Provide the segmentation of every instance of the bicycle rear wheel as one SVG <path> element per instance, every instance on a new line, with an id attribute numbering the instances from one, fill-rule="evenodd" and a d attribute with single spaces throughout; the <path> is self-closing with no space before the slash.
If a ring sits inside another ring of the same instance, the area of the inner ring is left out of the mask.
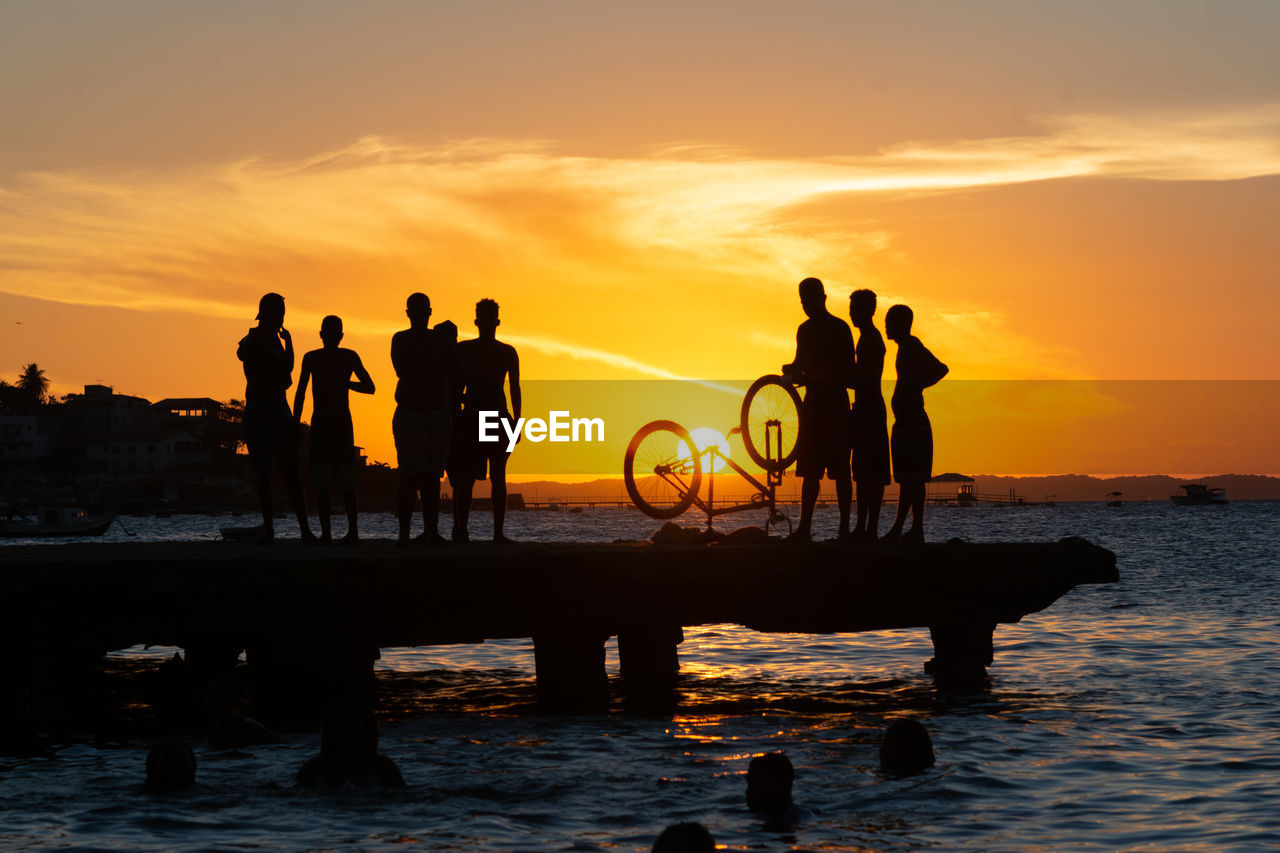
<path id="1" fill-rule="evenodd" d="M 753 461 L 767 472 L 784 472 L 795 460 L 801 419 L 801 399 L 795 387 L 776 374 L 759 377 L 751 386 L 743 400 L 741 411 L 741 431 L 745 448 Z"/>
<path id="2" fill-rule="evenodd" d="M 636 433 L 627 448 L 624 463 L 624 480 L 627 491 L 636 507 L 651 517 L 661 519 L 674 519 L 686 511 L 697 496 L 702 475 L 700 454 L 688 431 L 674 421 L 661 420 L 648 423 Z"/>

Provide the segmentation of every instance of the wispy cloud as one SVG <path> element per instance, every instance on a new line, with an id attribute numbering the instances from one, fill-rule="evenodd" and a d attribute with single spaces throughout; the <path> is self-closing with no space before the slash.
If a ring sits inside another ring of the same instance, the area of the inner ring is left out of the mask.
<path id="1" fill-rule="evenodd" d="M 869 155 L 805 160 L 765 159 L 719 149 L 681 147 L 631 159 L 569 156 L 540 141 L 476 141 L 424 147 L 370 136 L 342 150 L 292 162 L 260 159 L 166 171 L 73 171 L 24 175 L 0 188 L 0 291 L 73 303 L 185 311 L 214 316 L 240 316 L 264 289 L 289 289 L 320 305 L 347 302 L 346 312 L 380 322 L 352 295 L 489 282 L 558 286 L 572 295 L 614 290 L 677 295 L 688 280 L 712 278 L 760 287 L 793 277 L 795 270 L 869 267 L 894 245 L 892 230 L 868 221 L 818 226 L 797 216 L 801 205 L 838 194 L 937 192 L 1075 177 L 1216 181 L 1280 174 L 1280 105 L 1262 105 L 1206 114 L 1138 117 L 1079 115 L 1046 118 L 1039 136 L 905 143 Z M 527 346 L 648 376 L 677 375 L 631 345 L 627 354 L 583 343 L 567 324 L 548 337 L 526 339 Z"/>
<path id="2" fill-rule="evenodd" d="M 742 394 L 742 389 L 674 373 L 666 369 L 614 352 L 584 346 L 540 336 L 506 335 L 503 339 L 519 348 L 525 348 L 553 356 L 566 356 L 573 359 L 596 362 L 651 378 L 687 381 L 704 387 L 738 396 Z"/>

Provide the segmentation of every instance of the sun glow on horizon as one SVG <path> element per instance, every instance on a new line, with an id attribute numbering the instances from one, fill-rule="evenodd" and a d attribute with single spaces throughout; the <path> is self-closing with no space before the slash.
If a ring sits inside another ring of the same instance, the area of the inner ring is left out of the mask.
<path id="1" fill-rule="evenodd" d="M 730 445 L 727 439 L 717 430 L 707 427 L 699 427 L 689 431 L 690 437 L 703 457 L 704 474 L 708 472 L 706 459 L 711 458 L 710 473 L 720 473 L 727 465 L 724 457 L 730 457 Z M 677 446 L 677 458 L 683 461 L 687 461 L 689 457 L 686 445 L 681 444 Z M 720 455 L 716 456 L 709 455 L 707 451 L 714 447 Z"/>

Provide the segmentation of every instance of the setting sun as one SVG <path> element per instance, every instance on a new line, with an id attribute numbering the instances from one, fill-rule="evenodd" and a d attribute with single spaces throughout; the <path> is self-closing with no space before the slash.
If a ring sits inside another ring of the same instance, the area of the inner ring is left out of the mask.
<path id="1" fill-rule="evenodd" d="M 709 469 L 710 473 L 719 473 L 726 465 L 724 457 L 730 457 L 730 445 L 726 438 L 716 430 L 708 427 L 701 427 L 690 430 L 690 436 L 703 456 L 703 463 L 704 471 Z M 688 457 L 688 451 L 685 445 L 680 445 L 678 452 L 679 458 L 685 461 Z M 707 452 L 713 447 L 718 451 L 718 455 Z M 708 467 L 708 459 L 713 460 Z"/>

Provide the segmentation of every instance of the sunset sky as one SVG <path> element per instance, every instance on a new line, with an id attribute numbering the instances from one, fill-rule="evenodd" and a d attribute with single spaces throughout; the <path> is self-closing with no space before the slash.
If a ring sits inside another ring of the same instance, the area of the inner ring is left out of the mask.
<path id="1" fill-rule="evenodd" d="M 953 370 L 947 379 L 1279 380 L 1280 172 L 1280 3 L 1252 2 L 527 2 L 0 2 L 0 376 L 13 381 L 24 363 L 37 361 L 61 394 L 98 381 L 138 396 L 244 396 L 235 343 L 252 323 L 260 294 L 281 291 L 299 350 L 317 347 L 320 317 L 339 313 L 380 390 L 356 403 L 357 439 L 374 459 L 392 462 L 390 334 L 405 326 L 404 296 L 419 289 L 469 337 L 474 301 L 495 297 L 528 379 L 754 379 L 790 359 L 801 314 L 794 285 L 809 274 L 826 281 L 832 311 L 846 317 L 848 292 L 862 286 L 916 309 L 916 332 Z M 1175 401 L 1092 473 L 1280 471 L 1278 382 L 1221 384 L 1228 417 L 1180 422 Z M 1091 473 L 1063 454 L 1075 385 L 1051 410 L 1060 431 L 1041 454 L 1035 429 L 1012 432 L 1008 462 L 954 451 L 981 444 L 978 427 L 939 450 L 939 466 L 977 473 Z M 1103 441 L 1134 420 L 1099 396 L 1080 401 L 1082 443 Z"/>

